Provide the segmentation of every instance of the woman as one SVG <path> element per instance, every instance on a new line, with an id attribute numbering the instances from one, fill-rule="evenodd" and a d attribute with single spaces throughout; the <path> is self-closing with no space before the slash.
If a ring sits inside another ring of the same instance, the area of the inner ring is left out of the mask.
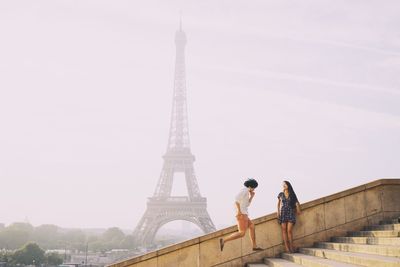
<path id="1" fill-rule="evenodd" d="M 282 233 L 283 240 L 285 245 L 285 252 L 295 252 L 295 249 L 293 245 L 293 238 L 292 229 L 296 221 L 296 211 L 299 216 L 301 213 L 300 205 L 296 195 L 289 181 L 283 181 L 283 192 L 279 193 L 278 198 L 278 206 L 277 204 L 278 211 L 277 216 L 278 214 L 278 221 L 281 225 Z"/>
<path id="2" fill-rule="evenodd" d="M 252 243 L 253 251 L 263 250 L 261 248 L 257 247 L 256 243 L 255 232 L 255 227 L 251 220 L 249 219 L 248 214 L 248 208 L 255 194 L 254 190 L 258 187 L 258 182 L 254 179 L 249 179 L 244 182 L 245 189 L 244 187 L 235 198 L 236 213 L 236 217 L 238 229 L 238 232 L 234 233 L 229 236 L 225 238 L 220 238 L 220 250 L 223 251 L 224 246 L 226 242 L 240 238 L 244 236 L 247 229 L 250 229 L 250 238 Z"/>

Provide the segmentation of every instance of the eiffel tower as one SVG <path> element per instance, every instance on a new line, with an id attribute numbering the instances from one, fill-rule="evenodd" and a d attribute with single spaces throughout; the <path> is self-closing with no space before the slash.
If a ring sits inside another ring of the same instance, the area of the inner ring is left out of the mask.
<path id="1" fill-rule="evenodd" d="M 215 227 L 207 211 L 207 202 L 206 198 L 201 196 L 195 174 L 193 165 L 195 158 L 190 149 L 186 95 L 185 64 L 185 56 L 184 51 L 186 43 L 186 36 L 180 23 L 180 27 L 175 36 L 176 54 L 173 100 L 168 144 L 166 153 L 163 157 L 164 161 L 160 177 L 153 196 L 148 199 L 146 211 L 134 231 L 135 243 L 139 245 L 147 247 L 153 244 L 155 236 L 160 227 L 169 222 L 177 220 L 183 220 L 188 221 L 198 226 L 205 233 L 215 231 Z M 177 173 L 184 173 L 188 196 L 171 196 L 174 174 Z"/>

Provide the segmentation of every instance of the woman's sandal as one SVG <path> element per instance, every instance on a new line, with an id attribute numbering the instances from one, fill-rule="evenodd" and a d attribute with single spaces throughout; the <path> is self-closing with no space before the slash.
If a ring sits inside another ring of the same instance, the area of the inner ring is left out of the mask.
<path id="1" fill-rule="evenodd" d="M 259 247 L 256 247 L 251 250 L 255 251 L 262 251 L 263 249 Z"/>

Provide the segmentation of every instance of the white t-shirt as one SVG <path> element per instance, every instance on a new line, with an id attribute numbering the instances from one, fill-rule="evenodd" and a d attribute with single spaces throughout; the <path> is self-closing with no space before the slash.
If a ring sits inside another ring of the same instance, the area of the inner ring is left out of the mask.
<path id="1" fill-rule="evenodd" d="M 250 204 L 249 199 L 249 189 L 247 188 L 243 188 L 237 195 L 235 199 L 235 201 L 239 203 L 241 212 L 243 214 L 247 214 L 248 216 L 248 208 Z M 235 206 L 236 208 L 236 205 Z"/>

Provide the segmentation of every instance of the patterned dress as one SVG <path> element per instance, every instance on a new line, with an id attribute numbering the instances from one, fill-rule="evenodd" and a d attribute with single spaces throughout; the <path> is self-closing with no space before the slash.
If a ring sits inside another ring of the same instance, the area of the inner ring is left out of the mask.
<path id="1" fill-rule="evenodd" d="M 282 192 L 280 193 L 279 193 L 278 197 L 281 201 L 281 205 L 280 216 L 278 219 L 279 224 L 290 222 L 294 224 L 296 223 L 295 209 L 291 207 L 290 206 L 289 204 L 290 198 L 286 198 L 285 194 Z"/>

